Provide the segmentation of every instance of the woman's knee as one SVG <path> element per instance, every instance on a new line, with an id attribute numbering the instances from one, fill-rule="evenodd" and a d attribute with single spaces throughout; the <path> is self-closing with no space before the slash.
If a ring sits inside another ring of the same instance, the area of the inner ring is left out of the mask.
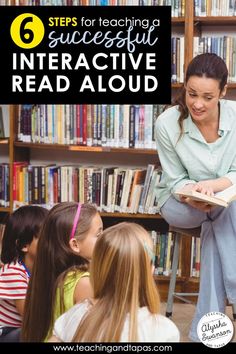
<path id="1" fill-rule="evenodd" d="M 161 210 L 161 214 L 165 220 L 166 220 L 169 225 L 173 225 L 177 227 L 184 228 L 193 228 L 201 226 L 201 225 L 206 219 L 206 213 L 200 211 L 184 203 L 178 201 L 172 197 L 170 197 L 162 207 Z"/>

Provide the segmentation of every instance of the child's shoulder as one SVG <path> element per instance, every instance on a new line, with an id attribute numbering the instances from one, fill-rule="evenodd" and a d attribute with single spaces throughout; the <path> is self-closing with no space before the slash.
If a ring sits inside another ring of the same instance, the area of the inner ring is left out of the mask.
<path id="1" fill-rule="evenodd" d="M 83 301 L 83 302 L 76 304 L 66 312 L 57 319 L 55 323 L 54 328 L 53 334 L 55 335 L 63 341 L 65 342 L 69 342 L 71 341 L 78 326 L 78 325 L 82 318 L 88 310 L 92 303 L 88 300 Z"/>
<path id="2" fill-rule="evenodd" d="M 65 283 L 65 285 L 73 283 L 73 284 L 78 282 L 81 278 L 85 277 L 89 277 L 89 272 L 87 271 L 82 270 L 78 269 L 73 269 L 68 271 L 65 277 L 64 285 Z"/>
<path id="3" fill-rule="evenodd" d="M 5 276 L 9 274 L 10 275 L 19 275 L 19 274 L 25 277 L 26 276 L 26 272 L 23 266 L 20 262 L 16 261 L 13 262 L 5 264 L 3 264 L 0 270 L 0 275 L 1 275 Z"/>
<path id="4" fill-rule="evenodd" d="M 180 337 L 179 331 L 176 325 L 171 320 L 164 316 L 160 314 L 151 314 L 147 307 L 144 307 L 139 310 L 139 322 L 140 332 L 143 337 L 141 338 L 151 342 L 155 341 L 159 342 L 163 341 L 172 342 L 178 342 Z"/>
<path id="5" fill-rule="evenodd" d="M 20 263 L 16 262 L 11 262 L 11 263 L 3 265 L 0 270 L 0 284 L 4 287 L 4 291 L 7 293 L 10 291 L 12 294 L 15 293 L 25 297 L 26 290 L 28 286 L 29 278 L 26 271 L 22 265 Z"/>
<path id="6" fill-rule="evenodd" d="M 165 338 L 170 340 L 167 341 L 174 341 L 172 342 L 179 341 L 180 337 L 180 334 L 178 329 L 174 322 L 168 318 L 160 314 L 157 317 L 157 318 L 159 326 L 160 329 L 161 327 L 164 337 L 167 333 L 169 338 Z"/>

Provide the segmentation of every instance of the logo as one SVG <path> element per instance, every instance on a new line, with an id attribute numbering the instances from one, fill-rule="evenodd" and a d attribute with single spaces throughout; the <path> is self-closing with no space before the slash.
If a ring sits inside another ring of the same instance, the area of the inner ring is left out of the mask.
<path id="1" fill-rule="evenodd" d="M 234 327 L 229 317 L 224 314 L 220 312 L 209 312 L 201 318 L 198 324 L 197 329 L 197 333 L 199 338 L 203 344 L 211 348 L 219 348 L 224 346 L 231 341 L 234 333 Z"/>
<path id="2" fill-rule="evenodd" d="M 12 39 L 18 47 L 26 49 L 31 49 L 37 46 L 42 40 L 44 36 L 45 29 L 43 23 L 39 17 L 33 14 L 29 13 L 25 13 L 16 17 L 11 26 L 10 31 Z"/>

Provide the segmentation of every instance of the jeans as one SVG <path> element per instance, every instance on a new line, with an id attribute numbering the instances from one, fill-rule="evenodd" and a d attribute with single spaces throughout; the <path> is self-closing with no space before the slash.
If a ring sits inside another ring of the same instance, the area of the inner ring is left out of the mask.
<path id="1" fill-rule="evenodd" d="M 194 341 L 199 341 L 197 333 L 197 325 L 202 316 L 209 312 L 216 311 L 225 313 L 225 302 L 227 297 L 230 303 L 236 303 L 236 210 L 236 201 L 231 203 L 228 208 L 219 207 L 215 207 L 208 213 L 200 211 L 184 203 L 178 201 L 171 196 L 166 202 L 161 209 L 161 214 L 168 224 L 182 228 L 192 228 L 201 226 L 201 260 L 200 281 L 199 294 L 195 314 L 192 323 L 189 335 L 190 339 Z"/>
<path id="2" fill-rule="evenodd" d="M 20 342 L 20 340 L 21 328 L 11 327 L 2 327 L 4 328 L 0 328 L 0 343 L 3 342 Z"/>

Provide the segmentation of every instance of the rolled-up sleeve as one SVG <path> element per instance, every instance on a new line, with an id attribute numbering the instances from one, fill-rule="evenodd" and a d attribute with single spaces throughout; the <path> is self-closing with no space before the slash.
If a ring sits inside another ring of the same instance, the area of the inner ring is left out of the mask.
<path id="1" fill-rule="evenodd" d="M 232 183 L 232 184 L 236 184 L 236 170 L 231 170 L 233 171 L 229 171 L 226 175 L 222 176 L 225 177 L 229 179 Z"/>

